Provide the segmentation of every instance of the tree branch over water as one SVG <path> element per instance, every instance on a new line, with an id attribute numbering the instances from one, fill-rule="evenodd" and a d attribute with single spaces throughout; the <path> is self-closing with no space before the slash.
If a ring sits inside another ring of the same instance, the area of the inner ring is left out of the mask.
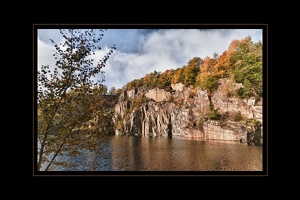
<path id="1" fill-rule="evenodd" d="M 52 56 L 56 59 L 56 67 L 52 72 L 48 66 L 42 65 L 38 73 L 38 95 L 37 99 L 38 109 L 38 139 L 40 143 L 38 147 L 38 160 L 37 167 L 38 171 L 42 170 L 42 165 L 47 166 L 44 170 L 50 169 L 53 164 L 62 165 L 67 163 L 54 162 L 56 158 L 64 153 L 75 154 L 80 154 L 80 149 L 84 148 L 93 149 L 98 141 L 110 132 L 109 128 L 100 127 L 100 124 L 108 125 L 111 113 L 105 107 L 106 102 L 102 101 L 100 96 L 106 93 L 106 87 L 102 84 L 105 80 L 102 69 L 106 66 L 106 63 L 110 56 L 116 48 L 113 46 L 106 55 L 95 64 L 95 53 L 102 49 L 97 45 L 104 35 L 105 30 L 88 30 L 62 29 L 60 32 L 65 40 L 59 44 L 51 40 L 55 48 L 55 52 Z M 95 76 L 101 74 L 100 80 L 95 80 Z"/>

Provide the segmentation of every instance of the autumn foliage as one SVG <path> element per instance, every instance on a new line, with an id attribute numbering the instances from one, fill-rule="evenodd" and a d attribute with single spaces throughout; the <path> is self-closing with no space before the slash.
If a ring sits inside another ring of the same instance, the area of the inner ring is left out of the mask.
<path id="1" fill-rule="evenodd" d="M 167 70 L 164 72 L 159 72 L 155 71 L 146 75 L 140 79 L 136 79 L 126 84 L 125 89 L 129 90 L 135 88 L 142 86 L 146 86 L 149 88 L 159 87 L 158 88 L 170 89 L 171 84 L 182 83 L 186 86 L 195 86 L 207 90 L 209 95 L 212 95 L 214 91 L 218 88 L 218 80 L 221 78 L 230 78 L 238 83 L 242 83 L 244 87 L 241 88 L 235 92 L 236 96 L 243 98 L 247 98 L 253 96 L 262 97 L 263 88 L 262 87 L 263 78 L 262 74 L 263 70 L 262 65 L 262 44 L 261 40 L 256 43 L 252 42 L 250 35 L 240 40 L 234 39 L 226 50 L 219 56 L 216 52 L 213 56 L 206 56 L 205 58 L 195 57 L 188 61 L 187 65 L 176 69 Z"/>

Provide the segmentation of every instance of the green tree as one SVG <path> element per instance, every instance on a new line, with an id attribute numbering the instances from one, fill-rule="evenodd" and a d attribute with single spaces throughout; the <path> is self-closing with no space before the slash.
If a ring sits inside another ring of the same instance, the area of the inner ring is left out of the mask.
<path id="1" fill-rule="evenodd" d="M 196 83 L 196 81 L 199 71 L 200 73 L 200 66 L 202 63 L 202 59 L 198 57 L 195 57 L 189 61 L 187 66 L 184 69 L 184 85 L 188 86 L 197 84 Z"/>
<path id="2" fill-rule="evenodd" d="M 185 66 L 184 66 L 180 68 L 178 68 L 176 69 L 173 76 L 172 81 L 171 83 L 174 84 L 179 83 L 183 83 L 184 81 L 184 70 Z"/>
<path id="3" fill-rule="evenodd" d="M 106 63 L 116 46 L 111 47 L 110 51 L 100 60 L 94 64 L 93 56 L 96 50 L 101 49 L 97 45 L 104 35 L 104 30 L 88 30 L 62 29 L 60 32 L 64 39 L 64 43 L 58 44 L 51 40 L 56 50 L 53 55 L 56 60 L 56 67 L 51 72 L 49 65 L 42 65 L 37 73 L 38 88 L 37 92 L 37 103 L 38 115 L 37 134 L 38 142 L 37 151 L 38 155 L 37 162 L 37 170 L 43 170 L 47 171 L 56 166 L 66 166 L 68 163 L 58 161 L 57 156 L 67 153 L 70 155 L 79 155 L 82 148 L 91 149 L 95 148 L 100 139 L 108 133 L 107 127 L 110 122 L 109 120 L 112 113 L 106 102 L 101 100 L 100 96 L 107 92 L 107 87 L 103 85 L 104 79 L 102 68 L 106 66 Z M 95 81 L 95 80 L 97 74 L 102 74 L 102 79 Z"/>
<path id="4" fill-rule="evenodd" d="M 263 83 L 262 64 L 262 45 L 261 41 L 257 42 L 258 43 L 253 43 L 250 36 L 236 42 L 235 49 L 231 55 L 230 60 L 232 67 L 233 65 L 232 72 L 233 76 L 236 82 L 243 84 L 244 88 L 239 89 L 237 92 L 238 96 L 242 98 L 247 98 L 253 96 L 262 97 L 263 91 L 262 87 Z"/>

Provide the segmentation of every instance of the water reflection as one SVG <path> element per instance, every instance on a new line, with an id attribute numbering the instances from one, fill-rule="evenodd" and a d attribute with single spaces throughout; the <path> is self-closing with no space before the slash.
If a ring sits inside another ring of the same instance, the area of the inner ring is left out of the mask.
<path id="1" fill-rule="evenodd" d="M 68 157 L 69 161 L 79 164 L 77 167 L 71 169 L 65 168 L 55 169 L 58 171 L 144 171 L 263 171 L 262 147 L 254 146 L 250 146 L 244 143 L 225 141 L 216 141 L 212 140 L 206 141 L 189 139 L 160 137 L 117 136 L 113 136 L 100 145 L 102 150 L 91 152 L 85 152 L 83 156 L 77 157 Z"/>
<path id="2" fill-rule="evenodd" d="M 112 152 L 111 157 L 113 165 L 113 169 L 119 171 L 127 170 L 138 171 L 245 171 L 262 171 L 262 147 L 250 146 L 244 143 L 225 141 L 208 141 L 190 140 L 175 138 L 149 137 L 117 136 L 111 139 Z"/>

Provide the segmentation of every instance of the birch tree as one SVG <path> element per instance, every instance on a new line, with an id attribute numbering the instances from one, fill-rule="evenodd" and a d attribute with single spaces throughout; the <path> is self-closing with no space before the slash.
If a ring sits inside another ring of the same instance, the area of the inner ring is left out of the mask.
<path id="1" fill-rule="evenodd" d="M 61 162 L 56 158 L 65 153 L 72 155 L 79 155 L 83 148 L 91 150 L 95 148 L 102 137 L 108 134 L 111 118 L 111 110 L 109 109 L 108 102 L 101 100 L 101 95 L 105 93 L 107 88 L 103 85 L 105 78 L 103 69 L 106 65 L 109 58 L 115 49 L 115 45 L 110 48 L 101 59 L 96 59 L 95 52 L 101 49 L 98 44 L 103 37 L 106 30 L 61 29 L 60 32 L 65 41 L 61 43 L 57 43 L 50 39 L 55 48 L 53 55 L 56 61 L 54 69 L 52 71 L 49 65 L 42 65 L 37 73 L 37 112 L 38 110 L 37 119 L 37 171 L 50 170 L 58 166 L 66 166 L 71 163 Z"/>

